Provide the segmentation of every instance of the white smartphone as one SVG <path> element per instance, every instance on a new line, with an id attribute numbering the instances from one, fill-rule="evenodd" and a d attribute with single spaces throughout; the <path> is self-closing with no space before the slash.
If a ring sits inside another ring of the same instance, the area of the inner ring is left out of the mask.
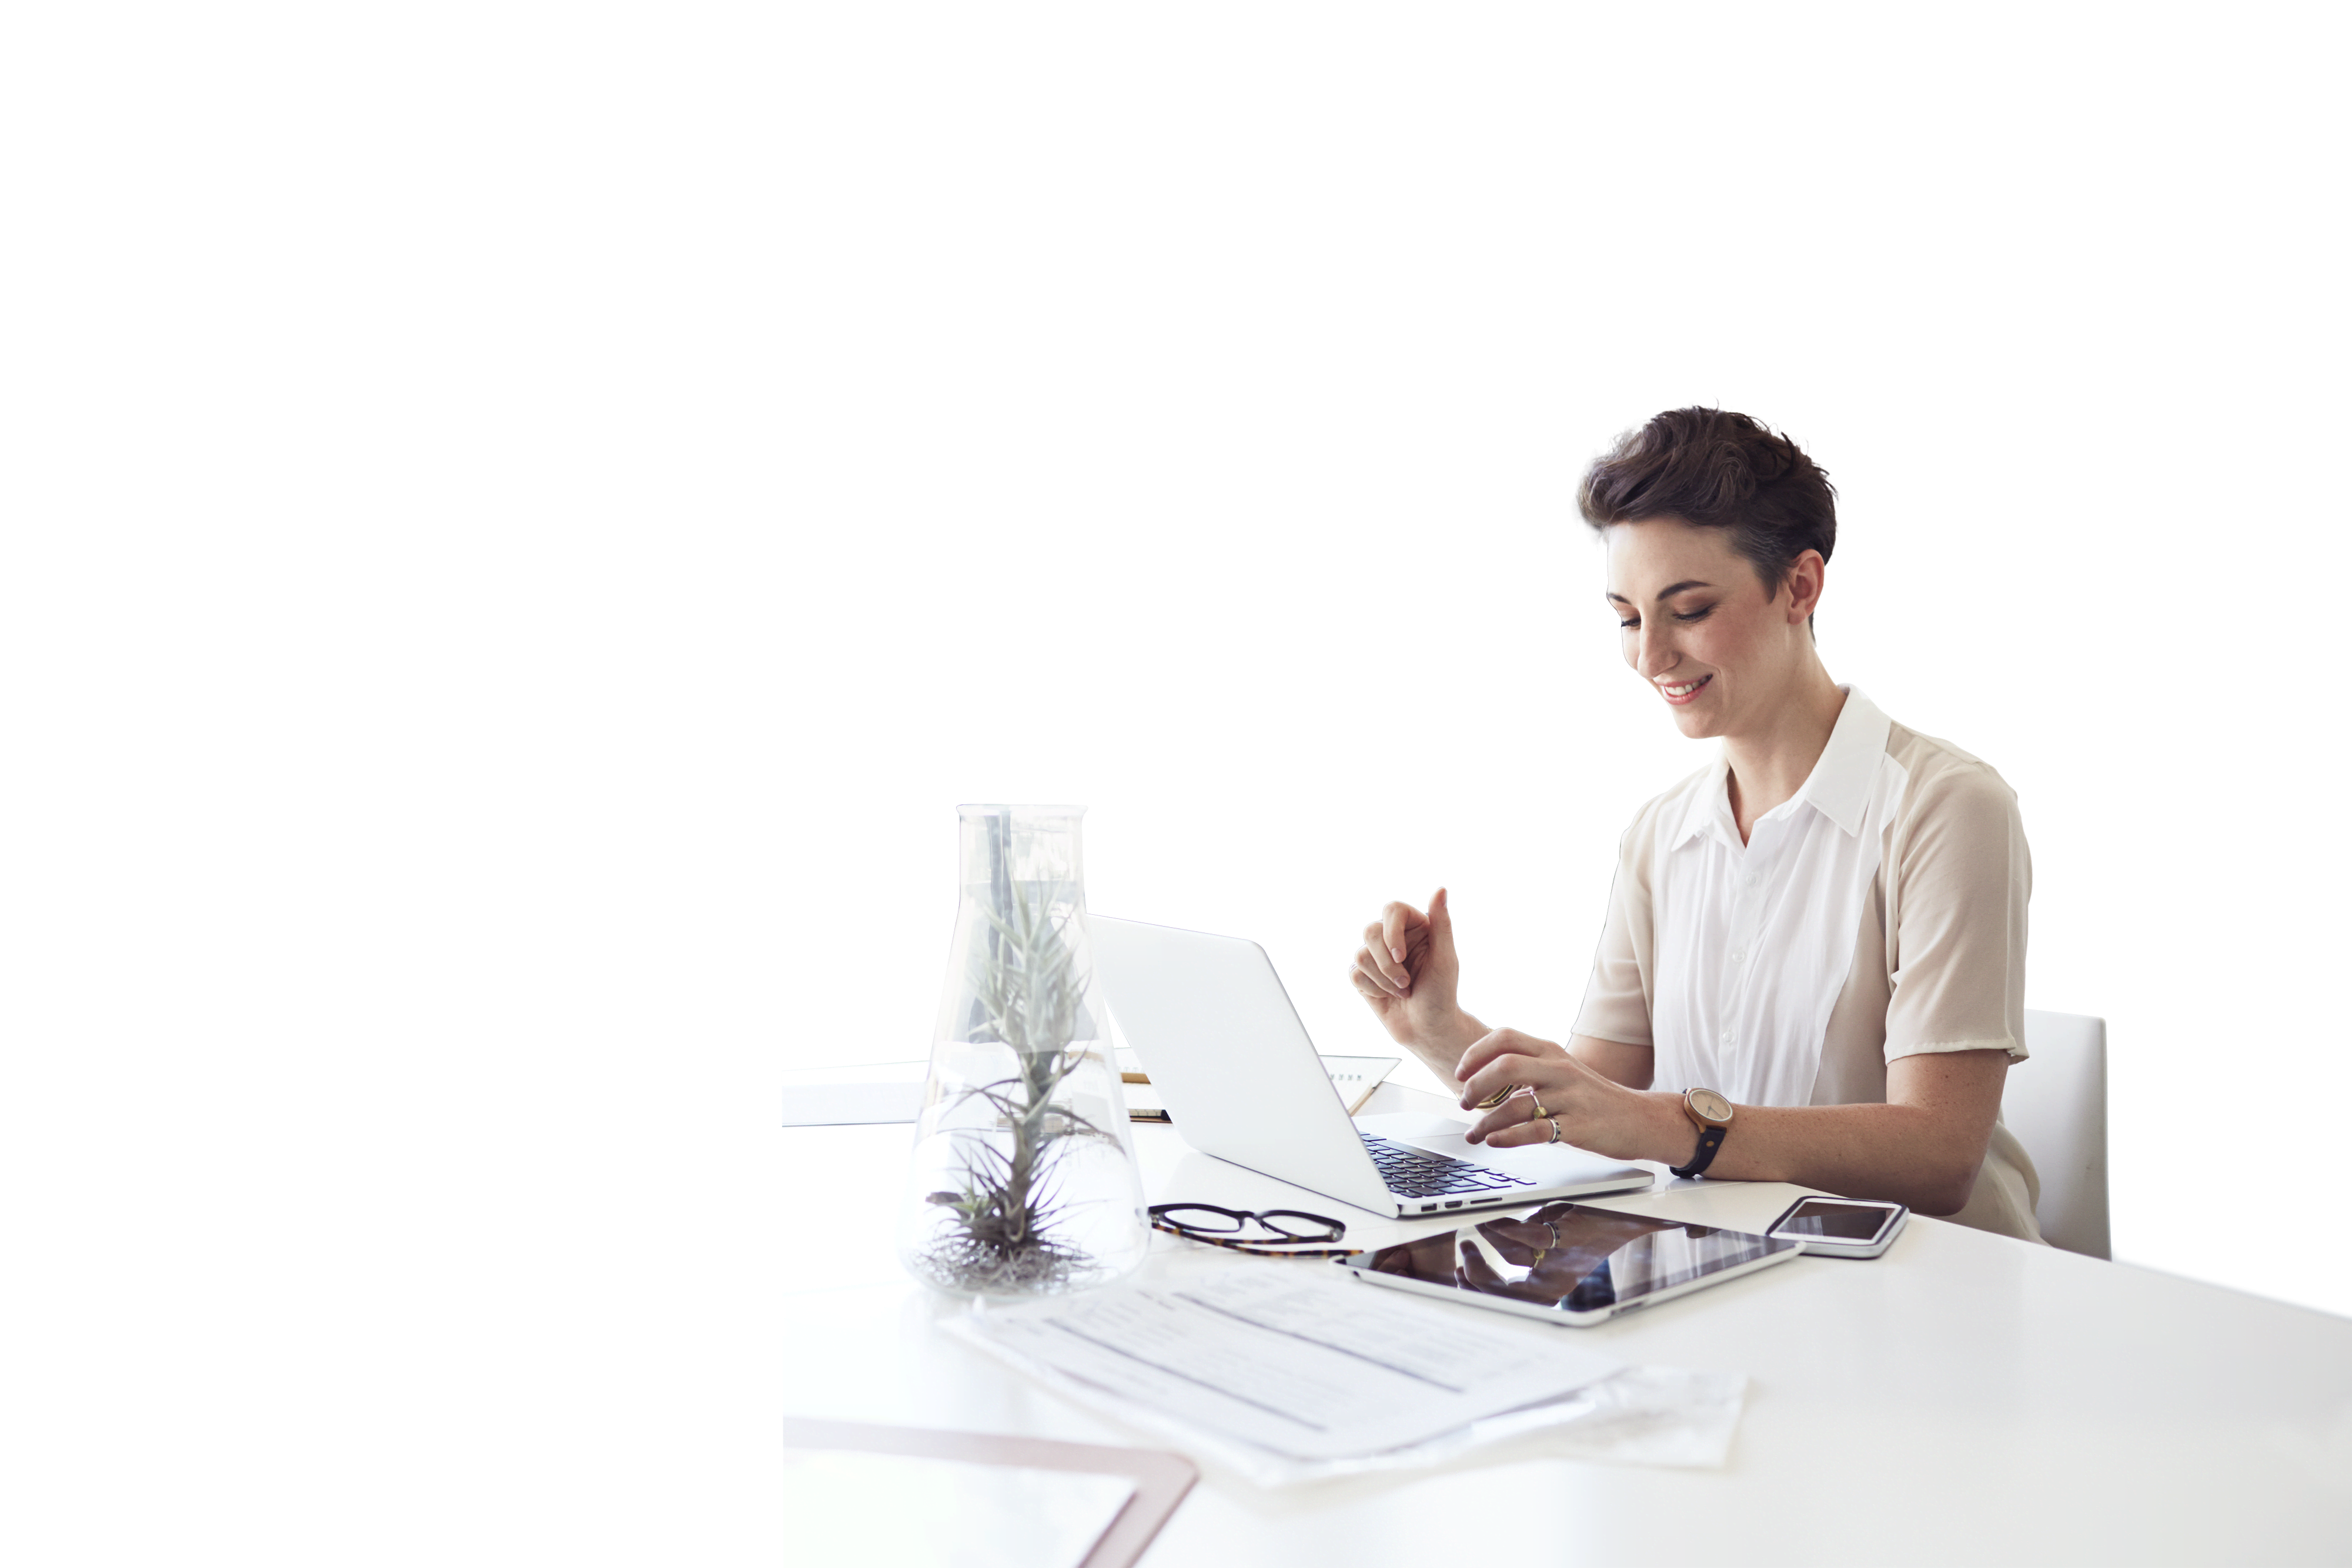
<path id="1" fill-rule="evenodd" d="M 1799 1200 L 1772 1222 L 1765 1233 L 1773 1239 L 1797 1243 L 1806 1255 L 1865 1259 L 1879 1257 L 1887 1250 L 1907 1222 L 1908 1207 L 1896 1202 L 1812 1197 Z"/>

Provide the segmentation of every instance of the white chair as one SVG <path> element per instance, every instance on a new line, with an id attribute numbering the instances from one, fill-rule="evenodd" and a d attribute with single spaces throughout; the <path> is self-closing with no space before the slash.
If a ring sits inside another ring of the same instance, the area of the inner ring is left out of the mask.
<path id="1" fill-rule="evenodd" d="M 2010 1068 L 2002 1104 L 2002 1121 L 2032 1159 L 2041 1183 L 2036 1217 L 2043 1238 L 2053 1246 L 2104 1260 L 2111 1257 L 2107 1189 L 2105 1034 L 2104 1019 L 2028 1009 L 2024 1015 L 2027 1060 Z"/>

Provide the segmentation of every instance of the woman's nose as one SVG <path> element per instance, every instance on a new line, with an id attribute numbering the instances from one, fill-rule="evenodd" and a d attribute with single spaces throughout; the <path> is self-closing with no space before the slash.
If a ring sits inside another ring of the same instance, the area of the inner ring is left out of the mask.
<path id="1" fill-rule="evenodd" d="M 1653 679 L 1673 669 L 1679 661 L 1679 652 L 1673 647 L 1670 635 L 1654 626 L 1654 622 L 1646 622 L 1642 629 L 1638 671 L 1645 679 Z"/>

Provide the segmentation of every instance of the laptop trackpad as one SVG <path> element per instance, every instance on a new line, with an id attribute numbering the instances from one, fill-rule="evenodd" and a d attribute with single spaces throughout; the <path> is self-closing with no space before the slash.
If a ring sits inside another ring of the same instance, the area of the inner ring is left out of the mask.
<path id="1" fill-rule="evenodd" d="M 1457 1143 L 1464 1142 L 1461 1135 L 1471 1124 L 1465 1119 L 1415 1113 L 1383 1113 L 1354 1118 L 1357 1126 L 1363 1133 L 1397 1141 L 1422 1144 L 1432 1138 L 1451 1138 Z"/>

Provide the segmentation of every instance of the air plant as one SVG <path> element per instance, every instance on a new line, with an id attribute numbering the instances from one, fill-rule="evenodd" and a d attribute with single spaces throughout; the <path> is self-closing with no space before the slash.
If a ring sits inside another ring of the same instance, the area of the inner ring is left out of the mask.
<path id="1" fill-rule="evenodd" d="M 1063 1083 L 1087 1061 L 1088 1048 L 1072 1045 L 1083 1016 L 1087 981 L 1068 930 L 1080 907 L 1072 889 L 1055 886 L 1034 904 L 1019 882 L 1010 882 L 1000 911 L 982 908 L 989 928 L 984 947 L 971 958 L 971 1041 L 1002 1043 L 1011 1048 L 1015 1073 L 961 1090 L 956 1104 L 982 1102 L 993 1114 L 992 1129 L 961 1129 L 957 1135 L 962 1190 L 931 1192 L 925 1201 L 950 1210 L 955 1218 L 919 1256 L 938 1284 L 982 1293 L 1056 1290 L 1089 1260 L 1087 1252 L 1055 1234 L 1070 1206 L 1062 1199 L 1058 1170 L 1072 1140 L 1116 1138 L 1055 1098 Z"/>

